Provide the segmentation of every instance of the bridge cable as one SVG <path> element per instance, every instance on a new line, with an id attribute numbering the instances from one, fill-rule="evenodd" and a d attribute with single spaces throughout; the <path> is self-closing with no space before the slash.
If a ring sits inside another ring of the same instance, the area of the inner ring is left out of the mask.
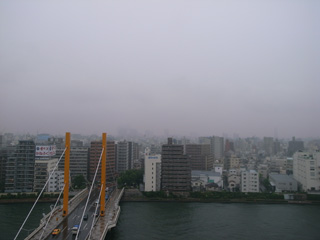
<path id="1" fill-rule="evenodd" d="M 40 193 L 37 198 L 35 202 L 32 207 L 23 223 L 15 237 L 14 240 L 16 240 L 20 233 L 24 225 L 28 219 L 31 213 L 38 201 L 45 189 L 45 188 L 47 185 L 49 181 L 56 169 L 60 161 L 66 150 L 66 147 L 63 152 L 53 170 L 49 176 L 49 177 Z"/>
<path id="2" fill-rule="evenodd" d="M 86 239 L 90 239 L 92 232 L 93 226 L 94 228 L 95 219 L 95 217 L 92 222 L 92 223 L 89 233 L 89 237 Z M 101 194 L 104 188 L 103 184 L 102 184 L 99 195 L 99 199 L 98 197 L 99 200 L 101 196 Z M 97 209 L 98 211 L 99 204 L 97 204 L 96 208 L 94 213 L 97 214 Z"/>
<path id="3" fill-rule="evenodd" d="M 80 222 L 77 233 L 75 240 L 79 239 L 78 238 L 78 237 L 81 227 L 83 220 L 84 215 L 86 211 L 87 207 L 90 197 L 93 187 L 96 177 L 101 161 L 103 152 L 105 150 L 103 147 L 102 149 L 99 161 L 97 165 L 95 174 L 92 182 L 88 196 L 87 201 L 85 205 L 85 208 L 84 208 L 82 216 Z"/>
<path id="4" fill-rule="evenodd" d="M 48 224 L 57 205 L 58 202 L 64 190 L 65 186 L 65 185 L 64 183 L 62 190 L 61 190 L 56 202 L 50 214 L 50 216 L 49 216 L 47 221 L 45 227 L 44 227 L 40 237 L 39 240 L 41 240 L 41 239 Z"/>

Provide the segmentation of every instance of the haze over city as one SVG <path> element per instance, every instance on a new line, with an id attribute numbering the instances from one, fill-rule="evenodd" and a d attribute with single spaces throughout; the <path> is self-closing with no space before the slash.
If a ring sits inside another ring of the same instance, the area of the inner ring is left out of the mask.
<path id="1" fill-rule="evenodd" d="M 125 129 L 132 129 L 142 134 L 146 133 L 158 135 L 217 135 L 238 133 L 241 137 L 257 136 L 302 137 L 319 137 L 320 41 L 320 1 L 179 1 L 100 1 L 96 2 L 76 1 L 0 1 L 0 132 L 61 134 L 67 131 L 85 134 L 106 132 L 116 134 Z"/>

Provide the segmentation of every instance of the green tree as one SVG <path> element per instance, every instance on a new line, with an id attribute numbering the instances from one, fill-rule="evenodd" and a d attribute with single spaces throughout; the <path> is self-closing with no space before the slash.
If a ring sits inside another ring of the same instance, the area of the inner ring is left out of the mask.
<path id="1" fill-rule="evenodd" d="M 82 175 L 78 175 L 74 177 L 73 177 L 72 181 L 72 185 L 73 189 L 84 189 L 86 186 L 86 180 L 84 176 Z"/>
<path id="2" fill-rule="evenodd" d="M 263 180 L 262 183 L 268 192 L 271 192 L 272 190 L 272 186 L 267 178 Z"/>
<path id="3" fill-rule="evenodd" d="M 133 170 L 128 170 L 120 175 L 117 181 L 119 186 L 121 187 L 128 186 L 132 186 L 136 187 L 141 183 L 143 182 L 143 170 L 131 169 Z"/>

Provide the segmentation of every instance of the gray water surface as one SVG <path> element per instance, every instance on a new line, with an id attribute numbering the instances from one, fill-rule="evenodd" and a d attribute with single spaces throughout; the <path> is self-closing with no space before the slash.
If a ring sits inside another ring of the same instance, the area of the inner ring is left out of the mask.
<path id="1" fill-rule="evenodd" d="M 272 239 L 276 240 L 280 239 L 315 240 L 320 240 L 320 206 L 316 205 L 258 204 L 239 204 L 201 203 L 164 203 L 146 202 L 137 203 L 131 202 L 121 204 L 121 214 L 117 228 L 114 229 L 108 238 L 113 240 L 172 239 L 182 240 L 193 239 L 237 239 L 241 240 L 260 239 Z"/>

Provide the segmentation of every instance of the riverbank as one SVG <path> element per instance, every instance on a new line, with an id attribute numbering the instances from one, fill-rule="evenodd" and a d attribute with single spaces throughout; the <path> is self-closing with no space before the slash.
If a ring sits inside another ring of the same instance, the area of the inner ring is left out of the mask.
<path id="1" fill-rule="evenodd" d="M 311 204 L 320 205 L 320 201 L 316 200 L 300 200 L 302 199 L 297 200 L 275 199 L 270 199 L 248 198 L 240 198 L 242 199 L 236 198 L 210 198 L 202 199 L 204 198 L 184 197 L 173 196 L 169 197 L 147 197 L 141 192 L 137 189 L 125 189 L 124 194 L 120 202 L 191 202 L 214 203 L 246 203 L 253 204 L 251 203 L 260 204 Z"/>
<path id="2" fill-rule="evenodd" d="M 0 199 L 0 204 L 4 204 L 19 203 L 34 203 L 36 199 L 37 198 L 28 198 L 24 199 Z M 45 203 L 53 203 L 58 199 L 54 198 L 42 198 L 38 200 L 40 201 L 38 202 Z"/>

